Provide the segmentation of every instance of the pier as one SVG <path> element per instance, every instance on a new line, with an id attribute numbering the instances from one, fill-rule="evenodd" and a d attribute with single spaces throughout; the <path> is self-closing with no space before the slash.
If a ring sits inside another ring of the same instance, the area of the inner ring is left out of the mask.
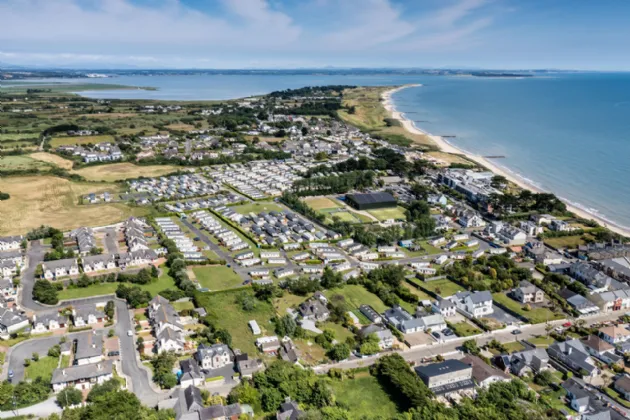
<path id="1" fill-rule="evenodd" d="M 487 156 L 482 156 L 483 158 L 488 159 L 499 159 L 506 158 L 506 156 L 500 155 L 491 155 Z"/>

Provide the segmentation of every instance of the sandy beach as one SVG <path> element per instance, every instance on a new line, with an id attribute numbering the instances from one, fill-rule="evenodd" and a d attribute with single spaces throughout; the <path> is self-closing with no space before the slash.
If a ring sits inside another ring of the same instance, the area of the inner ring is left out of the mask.
<path id="1" fill-rule="evenodd" d="M 515 174 L 500 167 L 489 160 L 477 155 L 469 153 L 450 144 L 443 137 L 434 135 L 426 131 L 420 129 L 411 121 L 405 118 L 403 114 L 395 109 L 391 96 L 396 92 L 411 87 L 421 87 L 421 84 L 410 84 L 401 86 L 384 92 L 382 95 L 383 105 L 387 111 L 391 114 L 391 117 L 400 121 L 404 128 L 411 133 L 418 134 L 423 134 L 429 137 L 441 151 L 454 154 L 462 155 L 484 167 L 496 174 L 501 175 L 521 188 L 530 190 L 537 193 L 544 192 L 548 192 L 526 182 Z M 568 210 L 581 218 L 595 220 L 601 225 L 606 227 L 612 231 L 625 236 L 630 237 L 630 230 L 616 225 L 565 201 Z"/>

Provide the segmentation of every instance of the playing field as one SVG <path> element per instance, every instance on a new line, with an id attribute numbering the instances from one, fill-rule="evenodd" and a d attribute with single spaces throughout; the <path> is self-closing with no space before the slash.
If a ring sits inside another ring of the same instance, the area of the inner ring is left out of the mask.
<path id="1" fill-rule="evenodd" d="M 245 215 L 250 214 L 248 213 L 253 212 L 257 214 L 264 211 L 266 212 L 273 211 L 283 211 L 286 209 L 281 206 L 275 203 L 271 202 L 253 202 L 248 204 L 229 207 L 233 210 L 238 213 Z"/>
<path id="2" fill-rule="evenodd" d="M 310 197 L 303 199 L 309 206 L 315 210 L 331 209 L 338 208 L 342 208 L 342 206 L 334 201 L 326 197 Z"/>
<path id="3" fill-rule="evenodd" d="M 232 269 L 225 266 L 199 266 L 192 268 L 194 274 L 199 283 L 203 288 L 207 288 L 211 291 L 221 290 L 239 287 L 242 285 L 243 279 L 236 273 Z"/>
<path id="4" fill-rule="evenodd" d="M 160 176 L 177 171 L 177 167 L 166 165 L 141 166 L 130 163 L 115 163 L 113 164 L 90 166 L 72 172 L 82 176 L 91 181 L 106 181 L 111 182 L 120 180 L 136 178 L 141 176 L 152 177 Z"/>
<path id="5" fill-rule="evenodd" d="M 95 144 L 105 142 L 114 142 L 114 137 L 110 135 L 97 135 L 95 136 L 85 136 L 67 137 L 65 136 L 52 138 L 50 142 L 51 147 L 55 148 L 64 145 L 72 145 Z"/>
<path id="6" fill-rule="evenodd" d="M 28 231 L 43 224 L 53 226 L 59 229 L 67 230 L 83 226 L 101 226 L 120 221 L 133 215 L 140 215 L 147 211 L 141 208 L 132 208 L 123 204 L 82 205 L 78 204 L 81 197 L 89 193 L 116 192 L 118 187 L 110 184 L 99 184 L 77 183 L 61 178 L 50 176 L 33 176 L 29 177 L 12 177 L 4 178 L 1 183 L 1 190 L 10 194 L 10 200 L 0 201 L 0 235 L 15 234 L 23 234 Z"/>
<path id="7" fill-rule="evenodd" d="M 398 220 L 406 218 L 405 213 L 405 209 L 401 207 L 394 208 L 388 208 L 382 209 L 368 210 L 368 213 L 375 217 L 380 221 L 390 220 L 391 219 Z"/>
<path id="8" fill-rule="evenodd" d="M 71 170 L 73 166 L 73 162 L 71 160 L 65 159 L 61 157 L 54 154 L 43 152 L 34 153 L 27 155 L 33 159 L 53 164 L 60 167 L 64 169 Z"/>
<path id="9" fill-rule="evenodd" d="M 339 212 L 329 213 L 329 217 L 332 219 L 335 217 L 339 218 L 340 221 L 345 222 L 356 223 L 360 223 L 360 220 L 350 213 L 345 211 L 341 211 Z"/>

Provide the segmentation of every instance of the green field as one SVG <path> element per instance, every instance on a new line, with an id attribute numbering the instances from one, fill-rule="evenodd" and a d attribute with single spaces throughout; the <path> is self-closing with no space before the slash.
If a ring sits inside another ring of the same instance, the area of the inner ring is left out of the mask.
<path id="1" fill-rule="evenodd" d="M 279 316 L 283 316 L 287 313 L 287 309 L 296 307 L 304 301 L 306 300 L 306 297 L 301 296 L 297 296 L 287 292 L 285 292 L 282 297 L 274 299 L 274 307 Z"/>
<path id="2" fill-rule="evenodd" d="M 83 288 L 78 288 L 66 289 L 58 293 L 59 300 L 75 299 L 108 294 L 114 294 L 117 288 L 120 283 L 114 282 L 116 283 L 99 283 Z M 176 289 L 174 280 L 166 272 L 166 268 L 162 266 L 163 270 L 162 274 L 157 280 L 145 285 L 138 285 L 141 289 L 149 291 L 153 297 L 161 291 L 167 289 Z"/>
<path id="3" fill-rule="evenodd" d="M 59 361 L 58 357 L 55 358 L 44 355 L 40 355 L 39 360 L 35 362 L 31 360 L 30 366 L 25 367 L 25 371 L 24 374 L 26 379 L 34 380 L 38 377 L 42 377 L 48 380 L 52 379 L 52 372 L 57 368 Z M 31 355 L 22 355 L 25 357 L 31 357 Z"/>
<path id="4" fill-rule="evenodd" d="M 114 137 L 110 135 L 96 135 L 94 136 L 71 136 L 73 137 L 65 136 L 55 137 L 50 140 L 51 147 L 56 148 L 62 145 L 76 145 L 95 144 L 105 142 L 114 143 Z"/>
<path id="5" fill-rule="evenodd" d="M 537 347 L 546 348 L 548 347 L 556 341 L 551 337 L 549 336 L 537 336 L 539 337 L 535 337 L 527 339 L 526 341 L 533 345 Z"/>
<path id="6" fill-rule="evenodd" d="M 578 235 L 576 236 L 568 236 L 553 238 L 547 238 L 543 239 L 543 242 L 555 248 L 566 248 L 573 249 L 585 244 L 585 242 L 582 238 L 582 235 Z"/>
<path id="7" fill-rule="evenodd" d="M 478 334 L 480 334 L 482 331 L 475 326 L 467 322 L 458 322 L 460 323 L 450 324 L 450 327 L 457 336 L 462 337 L 466 337 Z"/>
<path id="8" fill-rule="evenodd" d="M 241 305 L 237 302 L 239 295 L 253 296 L 253 291 L 250 289 L 217 293 L 209 293 L 197 292 L 196 299 L 199 306 L 205 308 L 209 315 L 213 320 L 217 328 L 224 328 L 228 330 L 232 337 L 233 349 L 238 348 L 244 353 L 255 355 L 258 351 L 255 346 L 255 337 L 252 333 L 248 325 L 248 321 L 255 320 L 263 331 L 263 335 L 273 334 L 273 326 L 270 322 L 271 318 L 275 316 L 275 311 L 270 303 L 258 301 L 253 311 L 247 312 L 243 310 Z"/>
<path id="9" fill-rule="evenodd" d="M 363 287 L 359 285 L 346 285 L 341 288 L 337 288 L 325 291 L 324 294 L 329 300 L 335 295 L 340 295 L 344 296 L 346 302 L 353 308 L 358 309 L 360 305 L 365 304 L 372 306 L 373 309 L 380 313 L 386 310 L 387 306 L 382 302 L 380 298 Z"/>
<path id="10" fill-rule="evenodd" d="M 212 291 L 221 290 L 239 287 L 243 284 L 243 279 L 232 269 L 225 266 L 200 266 L 191 268 L 197 280 L 202 287 Z"/>
<path id="11" fill-rule="evenodd" d="M 508 354 L 509 353 L 517 352 L 525 350 L 525 347 L 520 342 L 516 341 L 512 342 L 506 343 L 503 343 L 503 345 L 507 350 Z"/>
<path id="12" fill-rule="evenodd" d="M 183 302 L 173 302 L 172 305 L 175 310 L 179 311 L 186 310 L 190 310 L 194 309 L 194 304 L 190 301 L 187 301 Z"/>
<path id="13" fill-rule="evenodd" d="M 229 207 L 233 210 L 238 213 L 245 215 L 250 214 L 248 213 L 253 212 L 257 214 L 261 212 L 278 211 L 280 212 L 286 210 L 281 206 L 272 202 L 251 202 L 253 203 Z"/>
<path id="14" fill-rule="evenodd" d="M 368 210 L 369 215 L 370 214 L 380 221 L 383 221 L 393 219 L 398 220 L 402 219 L 403 220 L 406 218 L 405 213 L 405 209 L 401 207 L 394 208 L 388 208 L 382 209 Z"/>
<path id="15" fill-rule="evenodd" d="M 317 211 L 321 210 L 330 209 L 335 209 L 342 208 L 344 206 L 335 201 L 326 197 L 308 197 L 303 199 L 310 207 Z"/>
<path id="16" fill-rule="evenodd" d="M 442 279 L 429 282 L 418 282 L 422 287 L 439 295 L 443 297 L 447 297 L 456 294 L 457 292 L 464 291 L 464 288 L 451 281 L 447 279 Z"/>
<path id="17" fill-rule="evenodd" d="M 390 398 L 388 394 L 375 377 L 371 376 L 367 372 L 363 372 L 356 375 L 354 379 L 347 379 L 343 381 L 331 381 L 331 385 L 337 401 L 348 407 L 352 419 L 373 418 L 379 418 L 386 419 L 395 417 L 398 412 L 396 405 Z"/>
<path id="18" fill-rule="evenodd" d="M 31 157 L 24 155 L 18 155 L 14 156 L 0 156 L 0 171 L 23 171 L 35 169 L 42 170 L 47 170 L 52 168 L 52 165 L 46 163 L 39 160 L 32 159 Z"/>
<path id="19" fill-rule="evenodd" d="M 536 324 L 558 319 L 562 319 L 566 316 L 562 313 L 555 313 L 547 308 L 532 307 L 532 309 L 528 311 L 524 310 L 522 304 L 514 300 L 502 293 L 493 293 L 493 300 L 529 320 L 529 323 Z"/>

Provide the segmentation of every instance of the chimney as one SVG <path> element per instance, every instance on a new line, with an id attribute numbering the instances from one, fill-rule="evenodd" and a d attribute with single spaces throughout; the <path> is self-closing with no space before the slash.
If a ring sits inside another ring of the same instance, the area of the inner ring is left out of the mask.
<path id="1" fill-rule="evenodd" d="M 62 375 L 65 376 L 66 376 L 66 371 L 64 368 L 62 371 Z"/>
<path id="2" fill-rule="evenodd" d="M 572 353 L 573 347 L 569 346 L 567 351 L 567 355 L 570 355 Z"/>

